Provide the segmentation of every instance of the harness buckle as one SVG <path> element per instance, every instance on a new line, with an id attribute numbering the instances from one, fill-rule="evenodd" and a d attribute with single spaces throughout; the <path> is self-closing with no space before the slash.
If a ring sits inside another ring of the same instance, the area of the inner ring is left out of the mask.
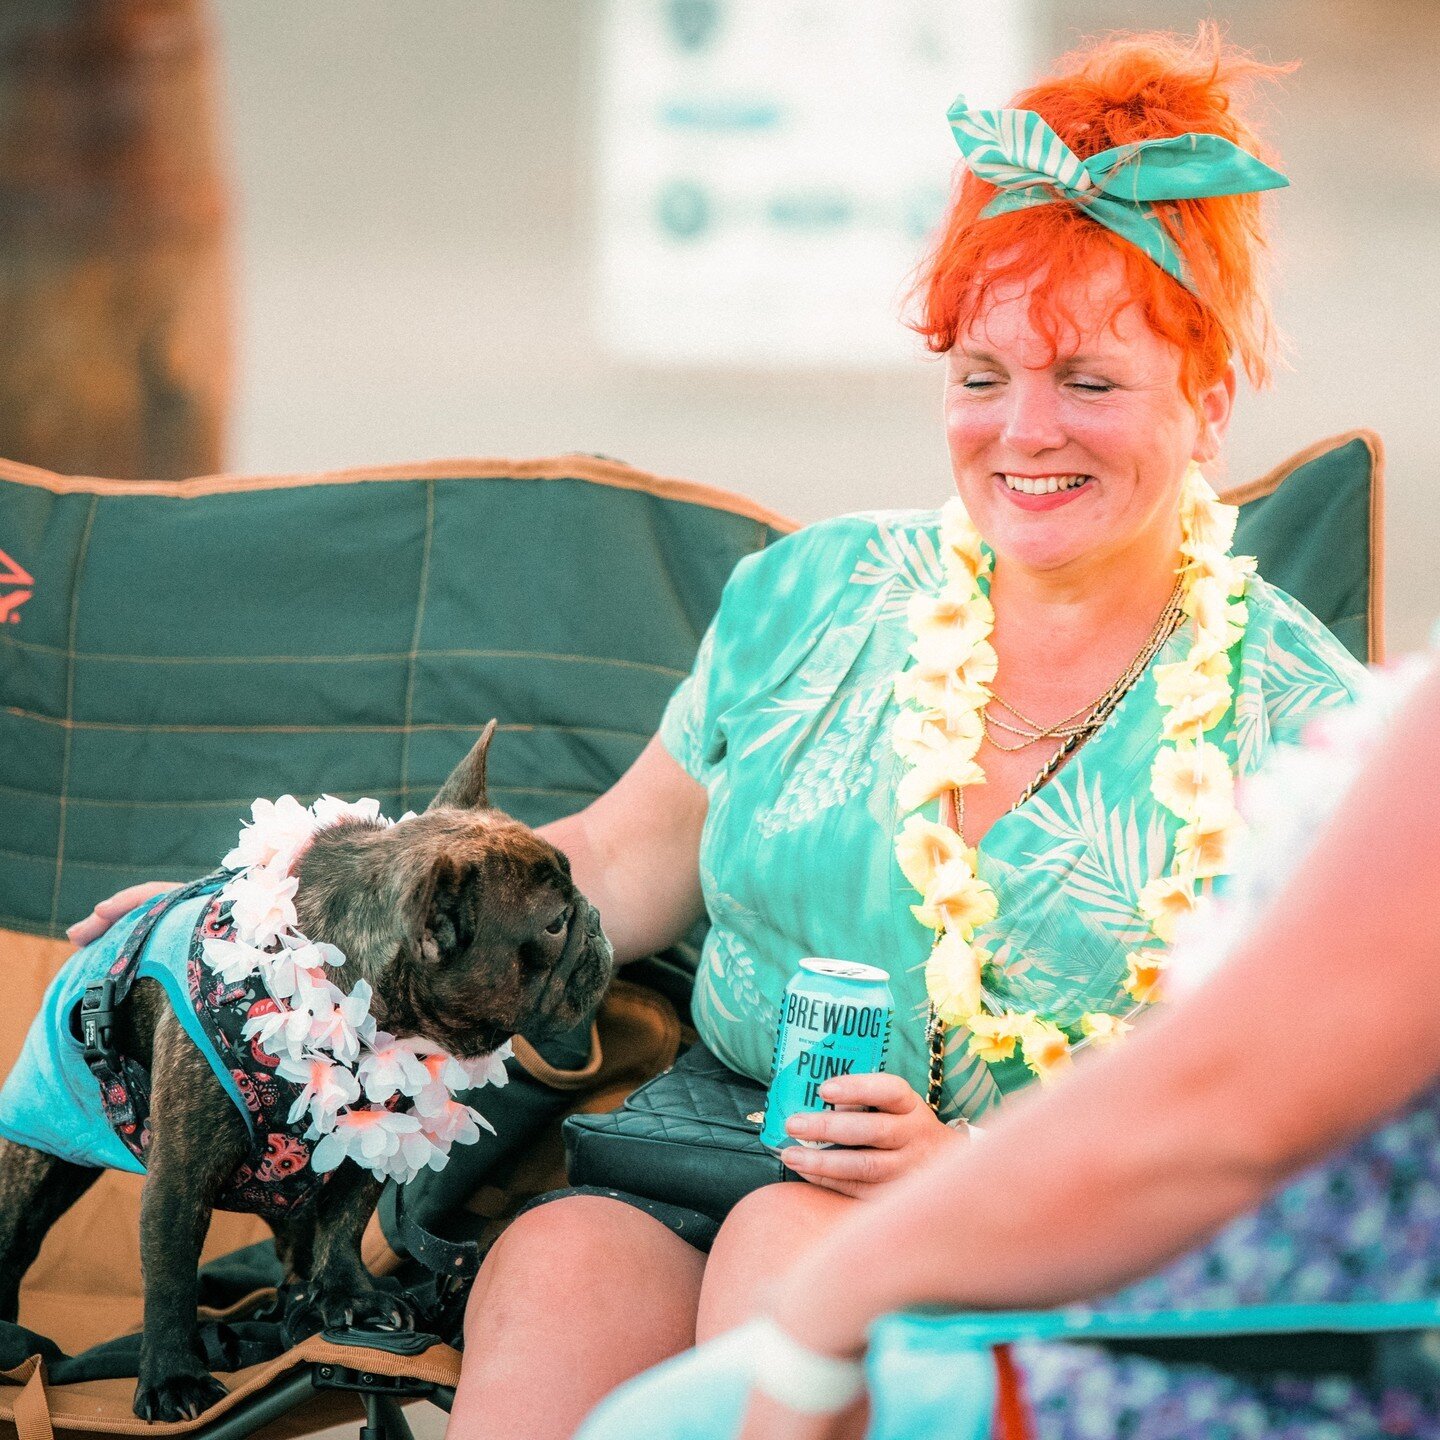
<path id="1" fill-rule="evenodd" d="M 119 1057 L 114 1047 L 115 980 L 108 976 L 102 983 L 86 987 L 80 1006 L 81 1037 L 86 1063 L 93 1069 L 97 1063 L 103 1063 L 113 1070 L 118 1066 Z"/>

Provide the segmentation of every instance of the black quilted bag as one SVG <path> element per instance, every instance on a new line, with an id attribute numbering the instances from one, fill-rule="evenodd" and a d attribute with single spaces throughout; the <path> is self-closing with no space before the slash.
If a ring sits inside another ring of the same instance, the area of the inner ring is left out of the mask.
<path id="1" fill-rule="evenodd" d="M 730 1070 L 700 1044 L 695 1044 L 669 1069 L 635 1090 L 619 1110 L 599 1115 L 584 1114 L 568 1117 L 563 1127 L 570 1184 L 613 1189 L 646 1199 L 694 1210 L 719 1222 L 746 1193 L 765 1185 L 796 1178 L 758 1139 L 766 1100 L 765 1087 Z"/>

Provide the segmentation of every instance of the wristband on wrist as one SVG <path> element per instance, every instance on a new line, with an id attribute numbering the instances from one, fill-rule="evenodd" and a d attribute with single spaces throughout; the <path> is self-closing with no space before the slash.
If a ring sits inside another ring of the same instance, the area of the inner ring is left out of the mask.
<path id="1" fill-rule="evenodd" d="M 747 1347 L 750 1354 L 753 1387 L 796 1412 L 817 1416 L 841 1412 L 860 1394 L 865 1379 L 862 1361 L 823 1354 L 803 1345 L 769 1318 L 760 1318 L 744 1328 L 752 1333 Z"/>

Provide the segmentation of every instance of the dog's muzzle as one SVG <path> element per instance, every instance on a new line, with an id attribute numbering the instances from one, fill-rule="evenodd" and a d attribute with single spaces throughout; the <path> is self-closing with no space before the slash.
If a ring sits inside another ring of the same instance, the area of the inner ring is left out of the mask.
<path id="1" fill-rule="evenodd" d="M 577 923 L 572 924 L 563 950 L 538 999 L 536 1010 L 537 1028 L 564 1028 L 574 1024 L 596 1006 L 607 987 L 613 970 L 613 949 L 601 927 L 598 912 L 586 901 L 577 898 Z M 532 1027 L 526 1027 L 527 1036 L 532 1035 Z"/>

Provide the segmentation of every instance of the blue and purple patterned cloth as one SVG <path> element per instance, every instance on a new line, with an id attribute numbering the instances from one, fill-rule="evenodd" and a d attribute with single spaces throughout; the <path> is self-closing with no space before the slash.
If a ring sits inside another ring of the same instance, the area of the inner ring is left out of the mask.
<path id="1" fill-rule="evenodd" d="M 1290 1183 L 1256 1211 L 1232 1223 L 1208 1244 L 1115 1296 L 1102 1307 L 1114 1311 L 1221 1309 L 1264 1305 L 1425 1301 L 1440 1298 L 1440 1091 L 1438 1086 L 1387 1125 Z M 1020 1344 L 1014 1350 L 1036 1418 L 1037 1440 L 1156 1440 L 1179 1436 L 1234 1440 L 1359 1440 L 1390 1436 L 1440 1440 L 1440 1367 L 1424 1334 L 1391 1345 L 1391 1376 L 1363 1382 L 1340 1375 L 1306 1378 L 1241 1376 L 1068 1344 Z"/>
<path id="2" fill-rule="evenodd" d="M 1399 1303 L 1440 1299 L 1440 1091 L 1438 1085 L 1395 1120 L 1291 1182 L 1261 1207 L 1167 1268 L 1087 1310 L 1119 1315 L 1193 1310 L 1222 1311 L 1271 1305 Z M 1090 1344 L 1025 1341 L 1013 1346 L 1038 1440 L 1440 1440 L 1440 1351 L 1432 1331 L 1383 1337 L 1379 1373 L 1367 1381 L 1342 1374 L 1259 1376 L 1112 1352 Z M 874 1408 L 870 1440 L 983 1440 L 989 1436 L 994 1373 L 987 1350 L 957 1340 L 952 1349 L 909 1342 L 905 1326 L 883 1322 L 867 1363 Z M 710 1345 L 667 1363 L 617 1392 L 597 1410 L 576 1440 L 732 1440 L 748 1393 L 748 1370 Z"/>

